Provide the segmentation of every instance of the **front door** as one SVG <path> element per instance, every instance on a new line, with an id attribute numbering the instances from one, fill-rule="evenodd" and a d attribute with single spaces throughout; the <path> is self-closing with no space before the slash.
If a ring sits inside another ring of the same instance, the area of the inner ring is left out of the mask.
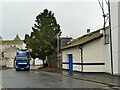
<path id="1" fill-rule="evenodd" d="M 73 58 L 72 54 L 70 54 L 68 55 L 69 59 L 69 71 L 73 71 Z"/>

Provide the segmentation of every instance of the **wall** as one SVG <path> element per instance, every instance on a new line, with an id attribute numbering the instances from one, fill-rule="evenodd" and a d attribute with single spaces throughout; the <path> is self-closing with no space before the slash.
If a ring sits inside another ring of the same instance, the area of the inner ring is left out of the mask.
<path id="1" fill-rule="evenodd" d="M 14 67 L 14 59 L 16 55 L 16 52 L 19 50 L 15 47 L 11 47 L 7 49 L 4 51 L 4 57 L 8 57 L 6 64 L 7 67 Z"/>
<path id="2" fill-rule="evenodd" d="M 13 68 L 14 66 L 14 59 L 7 59 L 6 62 L 6 67 L 8 67 Z"/>
<path id="3" fill-rule="evenodd" d="M 69 63 L 68 56 L 68 54 L 73 54 L 73 63 L 77 63 L 81 63 L 81 55 L 80 57 L 81 53 L 81 50 L 77 47 L 75 48 L 67 49 L 63 51 L 62 52 L 62 62 L 64 62 Z M 81 65 L 75 65 L 73 64 L 73 70 L 77 71 L 81 71 Z M 62 65 L 63 69 L 69 69 L 69 64 L 64 64 Z"/>
<path id="4" fill-rule="evenodd" d="M 6 59 L 2 59 L 1 61 L 0 59 L 0 66 L 6 66 Z"/>
<path id="5" fill-rule="evenodd" d="M 82 47 L 83 49 L 83 63 L 91 63 L 89 64 L 94 63 L 92 64 L 97 63 L 99 64 L 100 63 L 104 64 L 105 63 L 104 58 L 104 48 L 103 39 L 98 39 L 94 41 L 87 44 Z M 68 56 L 68 54 L 73 54 L 73 63 L 81 63 L 81 49 L 80 49 L 77 47 L 69 49 L 67 49 L 62 51 L 62 62 L 69 63 Z M 83 65 L 83 73 L 84 72 L 104 72 L 105 70 L 105 65 Z M 73 70 L 76 71 L 81 71 L 81 67 L 82 65 L 77 65 L 73 64 Z M 69 69 L 69 64 L 63 64 L 63 69 Z"/>
<path id="6" fill-rule="evenodd" d="M 120 74 L 120 73 L 118 73 L 118 59 L 119 61 L 118 56 L 118 43 L 119 45 L 118 40 L 118 35 L 120 38 L 119 34 L 120 35 L 118 31 L 119 31 L 118 26 L 119 28 L 118 19 L 118 2 L 111 2 L 111 22 L 112 36 L 112 44 L 113 48 L 112 46 L 113 50 L 112 49 L 113 53 L 113 73 L 115 74 Z"/>
<path id="7" fill-rule="evenodd" d="M 118 28 L 118 74 L 120 74 L 120 26 Z M 118 25 L 120 25 L 120 1 L 119 0 L 118 7 L 118 17 L 119 15 L 118 20 Z"/>
<path id="8" fill-rule="evenodd" d="M 15 41 L 5 42 L 3 41 L 2 45 L 2 49 L 3 51 L 11 46 L 15 47 L 13 46 L 15 46 L 20 49 L 24 48 L 25 46 L 24 44 L 23 46 L 23 41 Z"/>
<path id="9" fill-rule="evenodd" d="M 104 45 L 102 39 L 100 39 L 102 38 L 98 39 L 94 41 L 83 46 L 83 63 L 96 63 L 100 64 L 101 63 L 105 63 L 104 60 L 104 52 L 103 54 L 104 50 Z M 104 72 L 105 71 L 104 66 L 105 65 L 84 65 L 83 67 L 83 71 L 86 72 Z"/>

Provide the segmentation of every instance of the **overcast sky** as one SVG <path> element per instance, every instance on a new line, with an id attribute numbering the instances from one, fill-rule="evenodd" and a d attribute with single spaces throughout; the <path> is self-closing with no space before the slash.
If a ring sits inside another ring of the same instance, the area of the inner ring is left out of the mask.
<path id="1" fill-rule="evenodd" d="M 2 17 L 2 25 L 0 25 L 1 30 L 2 28 L 2 34 L 0 31 L 0 34 L 4 40 L 11 40 L 15 38 L 16 34 L 18 34 L 22 40 L 23 39 L 24 39 L 25 34 L 31 34 L 29 33 L 33 30 L 31 28 L 34 24 L 35 19 L 37 15 L 41 13 L 45 9 L 51 10 L 54 14 L 57 20 L 57 22 L 60 26 L 62 31 L 62 36 L 71 36 L 74 38 L 80 37 L 81 35 L 86 34 L 86 30 L 89 28 L 92 31 L 99 29 L 103 27 L 103 21 L 102 12 L 97 0 L 95 1 L 97 2 L 6 2 L 2 3 L 1 9 Z"/>

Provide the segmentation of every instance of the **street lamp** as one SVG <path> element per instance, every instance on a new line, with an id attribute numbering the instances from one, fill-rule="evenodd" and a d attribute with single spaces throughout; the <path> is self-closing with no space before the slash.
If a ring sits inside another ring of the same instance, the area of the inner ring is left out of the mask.
<path id="1" fill-rule="evenodd" d="M 59 53 L 60 49 L 59 51 L 60 47 L 59 40 L 60 40 L 60 36 L 62 32 L 60 31 L 57 35 L 57 68 L 61 67 L 59 65 Z"/>

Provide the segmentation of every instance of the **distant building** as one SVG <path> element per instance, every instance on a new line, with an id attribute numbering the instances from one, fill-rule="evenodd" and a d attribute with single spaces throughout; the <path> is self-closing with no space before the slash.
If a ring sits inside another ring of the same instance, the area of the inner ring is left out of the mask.
<path id="1" fill-rule="evenodd" d="M 72 37 L 63 37 L 61 38 L 60 39 L 60 49 L 63 47 L 67 46 L 70 41 L 71 39 L 72 41 Z"/>
<path id="2" fill-rule="evenodd" d="M 22 41 L 18 35 L 15 35 L 17 36 L 13 39 L 15 40 L 2 40 L 2 37 L 0 37 L 1 38 L 0 41 L 0 51 L 1 49 L 0 56 L 0 60 L 1 58 L 0 62 L 2 59 L 2 65 L 6 65 L 8 67 L 14 67 L 14 59 L 16 55 L 16 52 L 22 49 L 25 49 L 25 45 L 23 41 L 23 39 Z"/>
<path id="3" fill-rule="evenodd" d="M 68 45 L 68 44 L 72 39 L 72 37 L 61 37 L 59 41 L 59 50 L 61 50 L 61 48 L 62 48 Z M 61 64 L 62 66 L 62 53 L 63 52 L 59 51 L 59 68 L 62 68 Z"/>
<path id="4" fill-rule="evenodd" d="M 18 35 L 15 35 L 17 36 L 13 39 L 15 40 L 2 40 L 0 45 L 2 46 L 2 51 L 3 51 L 8 48 L 11 47 L 16 47 L 20 49 L 21 49 L 25 48 L 25 44 L 24 44 L 23 40 L 20 39 Z"/>

